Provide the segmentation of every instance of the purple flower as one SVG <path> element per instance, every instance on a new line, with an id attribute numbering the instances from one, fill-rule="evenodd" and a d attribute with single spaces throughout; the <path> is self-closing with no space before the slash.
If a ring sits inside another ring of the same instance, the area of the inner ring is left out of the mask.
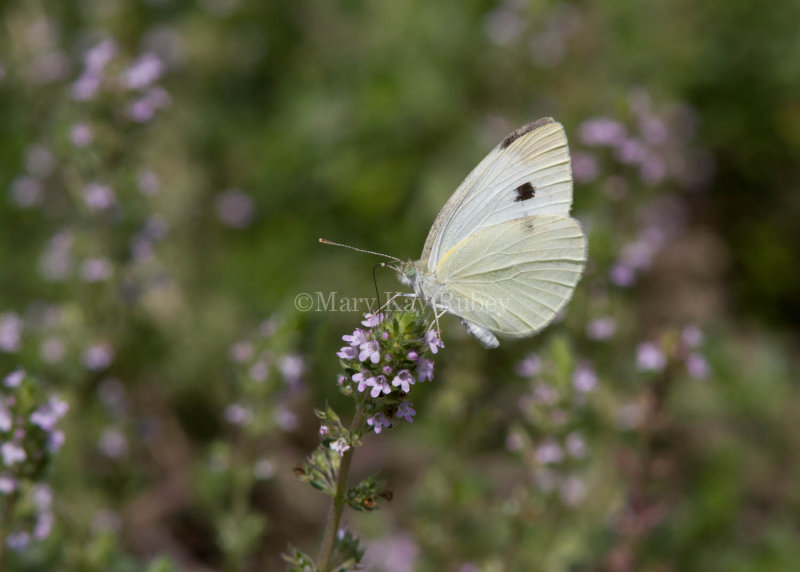
<path id="1" fill-rule="evenodd" d="M 418 362 L 417 378 L 419 382 L 427 381 L 431 381 L 433 379 L 434 365 L 434 361 L 424 358 L 420 358 Z"/>
<path id="2" fill-rule="evenodd" d="M 0 449 L 0 454 L 3 460 L 3 464 L 7 467 L 26 460 L 27 459 L 27 455 L 24 449 L 18 444 L 11 442 L 5 442 Z"/>
<path id="3" fill-rule="evenodd" d="M 21 319 L 14 313 L 10 312 L 0 314 L 0 351 L 8 353 L 13 353 L 19 350 L 20 346 L 23 323 Z"/>
<path id="4" fill-rule="evenodd" d="M 444 348 L 444 344 L 439 337 L 438 331 L 431 329 L 426 332 L 425 337 L 425 342 L 429 347 L 432 354 L 437 354 L 439 348 Z"/>
<path id="5" fill-rule="evenodd" d="M 572 165 L 573 175 L 576 182 L 587 183 L 596 179 L 598 175 L 599 170 L 596 159 L 591 154 L 584 152 L 577 151 L 572 154 Z"/>
<path id="6" fill-rule="evenodd" d="M 537 375 L 541 369 L 541 359 L 535 353 L 531 353 L 521 362 L 517 366 L 516 370 L 517 374 L 523 377 L 529 377 Z"/>
<path id="7" fill-rule="evenodd" d="M 105 258 L 88 258 L 83 263 L 81 269 L 82 278 L 87 282 L 97 282 L 104 281 L 110 278 L 113 273 L 113 267 L 110 261 Z"/>
<path id="8" fill-rule="evenodd" d="M 392 382 L 392 386 L 400 387 L 404 393 L 408 393 L 410 390 L 410 386 L 414 384 L 415 380 L 408 370 L 403 369 L 395 377 Z"/>
<path id="9" fill-rule="evenodd" d="M 357 373 L 352 376 L 352 380 L 358 383 L 358 387 L 357 388 L 359 392 L 365 391 L 366 387 L 373 385 L 373 378 L 368 370 L 362 370 L 361 372 Z"/>
<path id="10" fill-rule="evenodd" d="M 385 394 L 389 394 L 391 392 L 391 388 L 388 383 L 386 377 L 381 375 L 371 378 L 367 381 L 367 385 L 373 386 L 370 393 L 371 397 L 375 398 L 379 397 L 381 393 Z"/>
<path id="11" fill-rule="evenodd" d="M 635 273 L 634 269 L 627 265 L 618 263 L 611 268 L 610 277 L 611 282 L 618 286 L 624 287 L 628 287 L 633 285 L 635 281 Z"/>
<path id="12" fill-rule="evenodd" d="M 361 322 L 364 326 L 369 328 L 373 328 L 380 324 L 384 319 L 385 317 L 383 313 L 369 313 L 365 315 L 365 319 Z"/>
<path id="13" fill-rule="evenodd" d="M 130 67 L 123 73 L 120 79 L 122 84 L 127 88 L 133 90 L 138 90 L 146 88 L 156 81 L 162 74 L 164 70 L 164 65 L 158 57 L 152 53 L 145 53 L 132 63 Z"/>
<path id="14" fill-rule="evenodd" d="M 535 458 L 540 464 L 551 464 L 560 462 L 563 458 L 563 449 L 552 439 L 549 438 L 544 440 L 542 444 L 536 449 Z"/>
<path id="15" fill-rule="evenodd" d="M 75 146 L 79 148 L 83 148 L 89 145 L 93 141 L 94 137 L 91 127 L 85 123 L 77 123 L 70 128 L 70 139 Z"/>
<path id="16" fill-rule="evenodd" d="M 229 405 L 225 408 L 224 415 L 225 420 L 230 424 L 243 426 L 249 424 L 252 419 L 252 412 L 248 407 L 238 403 L 234 403 Z"/>
<path id="17" fill-rule="evenodd" d="M 702 343 L 704 338 L 703 333 L 700 328 L 695 325 L 691 325 L 684 328 L 681 337 L 683 342 L 689 347 L 694 348 L 698 346 Z"/>
<path id="18" fill-rule="evenodd" d="M 28 176 L 22 176 L 13 181 L 9 190 L 9 193 L 14 203 L 18 206 L 26 209 L 31 208 L 41 203 L 44 194 L 41 183 L 32 177 Z"/>
<path id="19" fill-rule="evenodd" d="M 60 430 L 55 430 L 50 433 L 48 440 L 48 450 L 52 453 L 57 452 L 63 445 L 65 441 L 65 434 Z"/>
<path id="20" fill-rule="evenodd" d="M 6 387 L 14 388 L 19 386 L 25 376 L 25 371 L 20 368 L 7 375 L 3 382 Z"/>
<path id="21" fill-rule="evenodd" d="M 359 361 L 364 361 L 369 360 L 375 365 L 380 359 L 380 346 L 377 341 L 371 340 L 360 345 Z"/>
<path id="22" fill-rule="evenodd" d="M 562 501 L 565 504 L 569 506 L 575 506 L 581 502 L 585 497 L 586 493 L 586 487 L 582 480 L 578 477 L 573 475 L 566 478 L 561 484 L 559 490 L 559 495 Z"/>
<path id="23" fill-rule="evenodd" d="M 89 210 L 96 212 L 106 210 L 113 206 L 116 202 L 116 198 L 113 191 L 110 186 L 93 183 L 88 185 L 84 189 L 84 201 Z"/>
<path id="24" fill-rule="evenodd" d="M 666 366 L 666 358 L 664 354 L 658 346 L 651 342 L 644 342 L 637 347 L 637 365 L 641 371 L 662 371 Z"/>
<path id="25" fill-rule="evenodd" d="M 321 425 L 319 429 L 319 435 L 322 436 L 328 435 L 330 430 L 329 431 L 329 427 L 325 425 Z"/>
<path id="26" fill-rule="evenodd" d="M 576 389 L 581 392 L 589 392 L 594 390 L 597 384 L 597 375 L 591 367 L 585 364 L 582 364 L 577 366 L 573 374 L 573 384 Z"/>
<path id="27" fill-rule="evenodd" d="M 29 545 L 30 541 L 30 535 L 26 532 L 20 531 L 9 535 L 6 539 L 6 543 L 8 547 L 14 550 L 19 551 L 23 550 Z"/>
<path id="28" fill-rule="evenodd" d="M 108 368 L 114 360 L 115 353 L 110 344 L 104 342 L 91 345 L 82 353 L 82 360 L 84 364 L 89 370 L 96 371 L 102 370 Z"/>
<path id="29" fill-rule="evenodd" d="M 590 338 L 596 340 L 604 340 L 610 338 L 615 334 L 617 325 L 615 320 L 610 317 L 604 317 L 593 320 L 587 325 L 587 333 Z"/>
<path id="30" fill-rule="evenodd" d="M 0 400 L 0 431 L 4 432 L 8 431 L 12 428 L 13 424 L 13 417 L 11 411 Z"/>
<path id="31" fill-rule="evenodd" d="M 397 411 L 395 415 L 397 418 L 401 418 L 405 419 L 409 423 L 413 422 L 413 418 L 416 412 L 413 408 L 412 404 L 408 401 L 403 401 L 398 407 Z"/>
<path id="32" fill-rule="evenodd" d="M 358 351 L 355 347 L 349 346 L 344 346 L 338 351 L 336 355 L 340 358 L 344 360 L 351 360 L 355 359 L 358 355 Z"/>
<path id="33" fill-rule="evenodd" d="M 356 347 L 360 346 L 368 341 L 367 335 L 365 333 L 362 329 L 358 328 L 350 335 L 345 335 L 341 338 L 351 346 Z"/>
<path id="34" fill-rule="evenodd" d="M 568 453 L 571 456 L 579 459 L 584 457 L 586 453 L 586 446 L 582 437 L 576 432 L 568 434 L 565 444 Z"/>
<path id="35" fill-rule="evenodd" d="M 255 202 L 249 195 L 238 189 L 232 189 L 223 192 L 217 198 L 215 205 L 216 214 L 221 223 L 231 228 L 238 229 L 242 229 L 250 226 L 255 218 Z"/>
<path id="36" fill-rule="evenodd" d="M 375 415 L 367 419 L 366 423 L 371 426 L 376 434 L 380 434 L 384 428 L 388 428 L 392 425 L 387 417 L 384 414 L 379 412 Z"/>
<path id="37" fill-rule="evenodd" d="M 622 141 L 617 146 L 616 156 L 619 161 L 625 164 L 639 164 L 643 162 L 647 155 L 647 151 L 641 140 L 629 138 Z"/>
<path id="38" fill-rule="evenodd" d="M 45 431 L 49 432 L 53 430 L 59 419 L 65 415 L 69 407 L 67 403 L 60 399 L 54 397 L 49 399 L 47 403 L 31 413 L 30 418 L 31 423 L 38 426 Z"/>
<path id="39" fill-rule="evenodd" d="M 278 362 L 278 368 L 287 385 L 291 387 L 298 385 L 305 371 L 305 365 L 302 357 L 294 354 L 288 354 L 281 357 Z"/>
<path id="40" fill-rule="evenodd" d="M 586 145 L 592 146 L 611 145 L 616 145 L 623 141 L 626 135 L 625 127 L 617 121 L 607 118 L 595 118 L 584 121 L 579 128 L 579 139 Z"/>
<path id="41" fill-rule="evenodd" d="M 115 427 L 108 427 L 103 432 L 100 437 L 98 444 L 98 448 L 102 454 L 112 459 L 118 459 L 126 456 L 129 448 L 127 439 L 121 431 Z"/>
<path id="42" fill-rule="evenodd" d="M 330 449 L 331 449 L 342 455 L 351 448 L 344 438 L 340 438 L 330 443 Z"/>
<path id="43" fill-rule="evenodd" d="M 0 494 L 7 494 L 12 492 L 16 489 L 18 484 L 17 480 L 13 477 L 8 475 L 0 475 Z"/>
<path id="44" fill-rule="evenodd" d="M 407 357 L 410 361 L 416 361 L 418 358 L 419 357 L 417 352 L 412 350 L 408 352 Z"/>
<path id="45" fill-rule="evenodd" d="M 704 356 L 698 353 L 693 353 L 688 356 L 686 362 L 687 370 L 692 377 L 696 379 L 704 379 L 708 376 L 710 369 L 708 364 Z"/>

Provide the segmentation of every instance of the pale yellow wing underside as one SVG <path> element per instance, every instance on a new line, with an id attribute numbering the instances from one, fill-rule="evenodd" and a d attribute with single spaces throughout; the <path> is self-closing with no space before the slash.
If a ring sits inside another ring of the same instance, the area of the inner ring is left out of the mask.
<path id="1" fill-rule="evenodd" d="M 436 269 L 440 299 L 450 312 L 502 336 L 513 337 L 529 336 L 545 327 L 568 301 L 583 271 L 586 259 L 586 242 L 579 223 L 572 218 L 554 215 L 536 215 L 490 226 L 471 234 L 449 250 L 442 258 Z"/>
<path id="2" fill-rule="evenodd" d="M 434 271 L 445 253 L 470 235 L 486 227 L 529 216 L 546 214 L 568 217 L 572 201 L 572 182 L 570 160 L 566 136 L 562 126 L 549 118 L 543 118 L 523 126 L 508 136 L 479 163 L 461 184 L 436 217 L 425 243 L 421 259 L 430 272 Z"/>

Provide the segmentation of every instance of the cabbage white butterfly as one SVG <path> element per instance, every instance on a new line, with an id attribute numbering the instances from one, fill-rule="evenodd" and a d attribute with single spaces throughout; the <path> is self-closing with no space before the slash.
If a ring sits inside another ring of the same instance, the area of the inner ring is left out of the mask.
<path id="1" fill-rule="evenodd" d="M 583 272 L 586 259 L 586 242 L 579 223 L 569 216 L 572 200 L 572 176 L 566 136 L 562 126 L 550 118 L 542 118 L 513 131 L 476 166 L 446 203 L 434 221 L 425 243 L 420 260 L 402 263 L 396 267 L 400 281 L 414 289 L 415 295 L 427 302 L 437 311 L 448 312 L 460 317 L 467 330 L 489 349 L 500 345 L 497 336 L 516 338 L 533 335 L 551 322 L 568 301 Z"/>

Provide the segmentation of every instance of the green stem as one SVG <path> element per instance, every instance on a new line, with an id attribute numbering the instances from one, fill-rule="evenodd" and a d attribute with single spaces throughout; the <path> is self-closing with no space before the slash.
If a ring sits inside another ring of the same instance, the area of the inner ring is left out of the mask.
<path id="1" fill-rule="evenodd" d="M 3 562 L 6 545 L 6 540 L 10 526 L 13 520 L 13 512 L 17 497 L 17 492 L 15 491 L 7 494 L 2 513 L 2 517 L 0 517 L 0 570 L 3 570 Z"/>
<path id="2" fill-rule="evenodd" d="M 342 456 L 339 467 L 336 491 L 328 516 L 326 526 L 318 560 L 318 572 L 328 572 L 333 554 L 337 534 L 344 506 L 345 496 L 349 471 L 355 447 L 351 446 Z M 356 411 L 350 429 L 351 434 L 361 429 L 364 422 L 364 416 L 361 406 L 357 403 Z"/>

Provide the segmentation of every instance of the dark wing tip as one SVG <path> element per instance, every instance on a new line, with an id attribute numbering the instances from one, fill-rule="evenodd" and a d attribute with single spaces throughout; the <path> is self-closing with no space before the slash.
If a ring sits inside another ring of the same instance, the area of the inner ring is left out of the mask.
<path id="1" fill-rule="evenodd" d="M 499 148 L 501 149 L 505 149 L 509 146 L 516 140 L 522 136 L 544 125 L 555 122 L 551 117 L 544 117 L 529 123 L 517 129 L 510 134 L 500 143 Z"/>

